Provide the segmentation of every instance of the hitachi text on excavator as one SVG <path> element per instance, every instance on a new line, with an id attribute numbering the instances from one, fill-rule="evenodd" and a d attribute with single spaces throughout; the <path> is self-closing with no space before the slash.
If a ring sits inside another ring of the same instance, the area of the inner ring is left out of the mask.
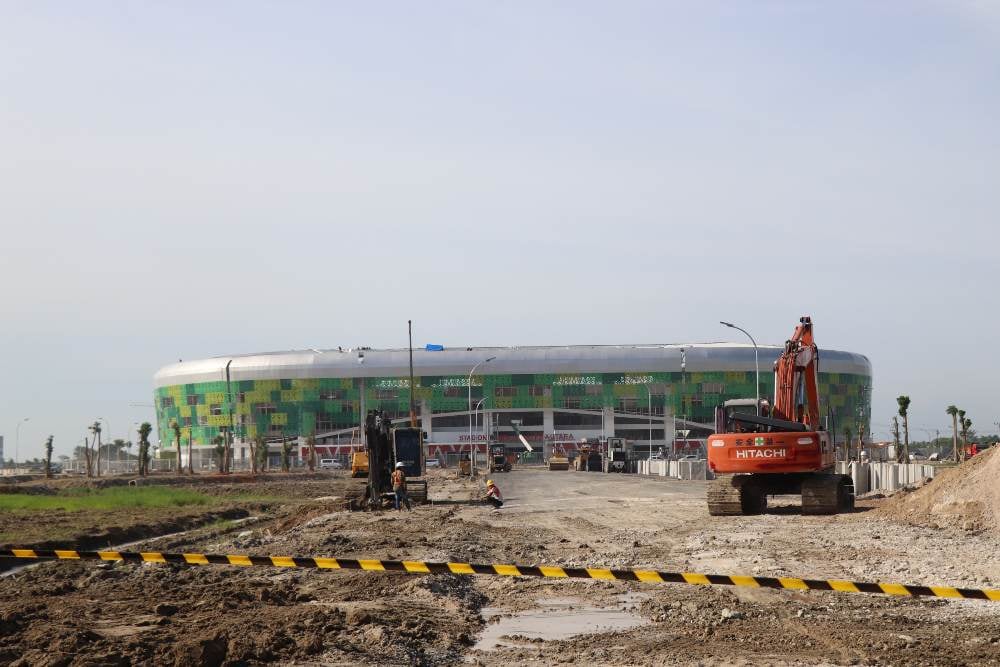
<path id="1" fill-rule="evenodd" d="M 707 439 L 708 466 L 717 476 L 710 484 L 707 494 L 709 514 L 714 515 L 760 514 L 765 508 L 769 495 L 801 494 L 803 514 L 833 514 L 854 509 L 854 487 L 851 477 L 834 473 L 835 451 L 828 432 L 821 427 L 818 385 L 819 351 L 814 341 L 811 317 L 803 317 L 774 367 L 775 390 L 773 406 L 762 400 L 742 399 L 728 401 L 716 410 L 716 432 Z"/>

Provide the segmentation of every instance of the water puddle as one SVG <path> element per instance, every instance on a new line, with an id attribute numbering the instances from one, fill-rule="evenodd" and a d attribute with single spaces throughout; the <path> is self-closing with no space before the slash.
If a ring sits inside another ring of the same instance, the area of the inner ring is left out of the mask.
<path id="1" fill-rule="evenodd" d="M 578 635 L 626 630 L 650 623 L 634 612 L 637 598 L 620 600 L 621 607 L 613 608 L 594 607 L 574 598 L 545 598 L 537 600 L 538 608 L 513 614 L 509 616 L 501 616 L 503 610 L 487 607 L 482 609 L 481 614 L 488 623 L 473 649 L 487 651 L 502 647 L 513 647 L 534 641 L 559 640 Z M 496 622 L 489 622 L 496 617 Z"/>

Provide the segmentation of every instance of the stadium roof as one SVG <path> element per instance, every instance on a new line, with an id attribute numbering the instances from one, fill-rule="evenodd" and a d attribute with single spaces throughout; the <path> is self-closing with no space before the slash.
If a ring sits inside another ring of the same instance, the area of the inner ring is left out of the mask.
<path id="1" fill-rule="evenodd" d="M 458 347 L 432 351 L 421 348 L 413 349 L 414 374 L 418 376 L 439 375 L 468 375 L 474 365 L 492 356 L 496 359 L 476 370 L 480 374 L 521 374 L 544 373 L 562 374 L 605 373 L 680 372 L 683 357 L 686 372 L 754 371 L 754 348 L 748 343 L 719 343 L 696 344 L 592 345 L 496 347 Z M 232 380 L 368 377 L 403 377 L 409 374 L 409 354 L 407 349 L 354 348 L 312 349 L 223 356 L 180 362 L 163 367 L 154 376 L 155 387 L 225 380 L 225 366 L 231 361 L 230 374 Z M 865 355 L 834 350 L 820 349 L 820 371 L 825 372 L 871 375 L 871 364 Z M 782 346 L 758 345 L 761 374 L 771 372 L 773 363 L 782 350 Z"/>

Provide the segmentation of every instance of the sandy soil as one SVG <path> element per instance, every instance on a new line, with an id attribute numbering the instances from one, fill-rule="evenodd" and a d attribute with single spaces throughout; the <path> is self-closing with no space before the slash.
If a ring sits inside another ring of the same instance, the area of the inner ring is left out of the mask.
<path id="1" fill-rule="evenodd" d="M 16 664 L 337 664 L 650 664 L 1000 664 L 1000 603 L 904 599 L 875 596 L 591 581 L 291 570 L 52 562 L 22 572 L 0 583 L 0 662 Z M 495 477 L 509 501 L 501 512 L 467 501 L 478 493 L 483 481 L 456 480 L 448 471 L 435 471 L 429 483 L 434 504 L 408 512 L 354 513 L 339 510 L 337 500 L 305 500 L 298 486 L 295 504 L 276 504 L 254 525 L 195 532 L 147 544 L 144 549 L 596 566 L 874 580 L 920 584 L 1000 587 L 1000 539 L 992 532 L 911 525 L 875 508 L 892 500 L 868 502 L 857 514 L 809 518 L 786 504 L 758 517 L 709 517 L 704 506 L 704 484 L 587 473 L 517 470 Z M 636 628 L 547 640 L 509 635 L 493 651 L 474 648 L 485 628 L 558 599 L 573 623 L 572 607 L 624 611 L 645 623 Z M 292 482 L 273 481 L 272 495 Z M 329 488 L 315 488 L 316 497 L 330 498 Z"/>

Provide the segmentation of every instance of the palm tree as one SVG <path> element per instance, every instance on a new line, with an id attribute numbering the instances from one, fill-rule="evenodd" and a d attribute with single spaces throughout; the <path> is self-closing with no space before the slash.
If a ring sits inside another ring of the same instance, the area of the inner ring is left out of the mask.
<path id="1" fill-rule="evenodd" d="M 267 459 L 267 443 L 264 435 L 258 434 L 251 439 L 250 443 L 251 473 L 256 475 L 259 470 L 263 473 L 263 464 Z"/>
<path id="2" fill-rule="evenodd" d="M 903 450 L 904 456 L 904 461 L 908 463 L 910 461 L 908 449 L 908 409 L 911 402 L 910 397 L 902 395 L 897 397 L 898 409 L 898 414 L 903 418 L 904 434 L 904 446 Z"/>
<path id="3" fill-rule="evenodd" d="M 971 419 L 963 419 L 961 431 L 963 439 L 963 460 L 966 458 L 968 451 L 969 438 L 972 421 Z"/>
<path id="4" fill-rule="evenodd" d="M 45 474 L 46 478 L 52 478 L 52 468 L 51 468 L 53 448 L 53 436 L 49 435 L 45 442 Z"/>
<path id="5" fill-rule="evenodd" d="M 290 472 L 290 456 L 292 449 L 292 445 L 283 432 L 282 436 L 281 459 L 281 467 L 283 472 Z"/>
<path id="6" fill-rule="evenodd" d="M 958 461 L 964 460 L 964 444 L 964 426 L 966 411 L 962 409 L 959 409 L 957 415 L 958 413 L 958 419 L 959 435 L 963 435 L 963 441 L 962 445 L 959 449 L 958 454 Z"/>
<path id="7" fill-rule="evenodd" d="M 144 476 L 148 474 L 149 462 L 149 448 L 150 444 L 148 438 L 152 429 L 151 424 L 147 422 L 143 422 L 138 431 L 140 440 L 139 445 L 139 475 Z"/>
<path id="8" fill-rule="evenodd" d="M 269 460 L 269 446 L 264 435 L 260 435 L 259 438 L 257 450 L 258 462 L 258 470 L 261 474 L 267 471 Z"/>
<path id="9" fill-rule="evenodd" d="M 316 441 L 315 432 L 313 432 L 307 437 L 308 455 L 308 464 L 310 472 L 314 472 L 316 463 Z"/>
<path id="10" fill-rule="evenodd" d="M 959 409 L 954 405 L 949 405 L 946 410 L 946 414 L 950 415 L 953 420 L 953 457 L 956 462 L 959 462 L 958 441 L 958 413 Z"/>
<path id="11" fill-rule="evenodd" d="M 188 472 L 190 475 L 194 475 L 193 465 L 192 446 L 193 434 L 192 436 L 193 427 L 189 427 L 187 452 L 188 454 Z"/>
<path id="12" fill-rule="evenodd" d="M 86 444 L 85 449 L 85 454 L 87 469 L 87 477 L 94 477 L 95 451 L 96 450 L 97 473 L 99 477 L 100 451 L 100 443 L 101 425 L 99 421 L 95 421 L 89 428 L 93 436 L 93 441 Z"/>
<path id="13" fill-rule="evenodd" d="M 219 469 L 219 473 L 223 473 L 225 464 L 226 452 L 226 437 L 220 434 L 213 438 L 214 449 L 213 450 L 216 457 L 217 464 Z"/>
<path id="14" fill-rule="evenodd" d="M 181 428 L 178 422 L 174 420 L 171 425 L 176 443 L 177 455 L 177 463 L 176 474 L 180 475 L 183 474 L 181 463 Z"/>

